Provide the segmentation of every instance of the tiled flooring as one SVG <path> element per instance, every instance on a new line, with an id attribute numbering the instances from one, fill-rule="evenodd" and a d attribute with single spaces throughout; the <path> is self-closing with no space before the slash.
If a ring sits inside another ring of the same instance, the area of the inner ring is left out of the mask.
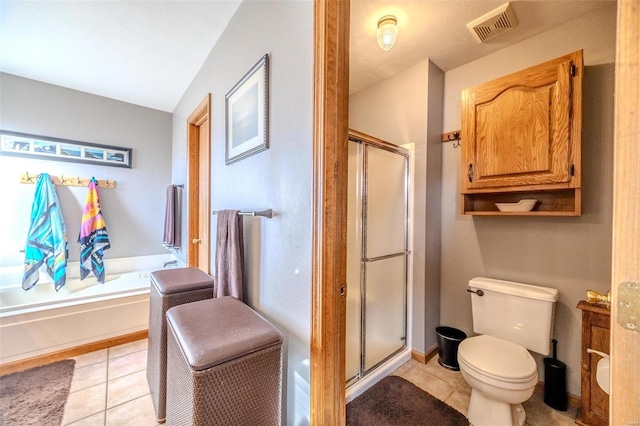
<path id="1" fill-rule="evenodd" d="M 107 425 L 111 426 L 122 425 L 156 425 L 154 410 L 146 377 L 147 345 L 147 339 L 105 349 L 75 357 L 76 363 L 69 396 L 65 408 L 62 425 L 80 426 Z"/>
<path id="2" fill-rule="evenodd" d="M 470 397 L 471 389 L 462 376 L 460 372 L 449 370 L 439 366 L 436 355 L 425 364 L 412 360 L 406 363 L 392 373 L 402 377 L 454 408 L 466 416 Z M 576 411 L 561 412 L 553 409 L 545 404 L 542 395 L 535 394 L 523 404 L 527 416 L 525 424 L 531 426 L 574 426 Z"/>
<path id="3" fill-rule="evenodd" d="M 85 426 L 102 425 L 112 426 L 121 425 L 153 426 L 157 424 L 146 378 L 147 341 L 146 339 L 75 357 L 76 363 L 70 394 L 64 412 L 63 425 Z M 466 416 L 471 391 L 459 372 L 447 370 L 439 365 L 435 356 L 425 365 L 411 359 L 392 374 L 401 376 L 454 408 Z M 541 395 L 535 394 L 532 398 L 524 404 L 527 415 L 527 426 L 569 426 L 574 424 L 576 413 L 572 411 L 560 412 L 545 405 Z"/>

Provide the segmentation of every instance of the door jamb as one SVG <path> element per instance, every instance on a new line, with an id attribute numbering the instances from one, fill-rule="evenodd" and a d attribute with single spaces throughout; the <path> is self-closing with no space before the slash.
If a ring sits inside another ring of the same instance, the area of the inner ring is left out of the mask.
<path id="1" fill-rule="evenodd" d="M 199 250 L 194 250 L 192 240 L 199 235 L 199 221 L 200 203 L 206 203 L 208 212 L 210 209 L 210 196 L 203 200 L 198 196 L 202 185 L 206 185 L 208 194 L 210 191 L 210 153 L 211 129 L 207 132 L 208 138 L 204 152 L 205 155 L 203 171 L 200 167 L 201 162 L 199 144 L 199 128 L 205 120 L 209 119 L 211 115 L 211 94 L 209 93 L 190 115 L 187 120 L 187 179 L 188 197 L 187 204 L 188 210 L 187 227 L 188 231 L 186 245 L 186 252 L 187 266 L 198 266 L 198 254 Z M 207 229 L 210 229 L 210 219 L 207 215 Z M 210 269 L 208 264 L 206 273 Z M 211 120 L 208 125 L 211 126 Z"/>

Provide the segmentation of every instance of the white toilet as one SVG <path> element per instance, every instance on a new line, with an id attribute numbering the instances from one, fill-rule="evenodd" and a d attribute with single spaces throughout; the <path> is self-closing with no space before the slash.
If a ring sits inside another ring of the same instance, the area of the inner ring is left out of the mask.
<path id="1" fill-rule="evenodd" d="M 549 355 L 555 303 L 559 295 L 556 289 L 485 278 L 475 278 L 470 281 L 468 290 L 471 294 L 474 332 L 481 334 L 464 340 L 458 346 L 458 361 L 462 375 L 472 389 L 467 418 L 473 426 L 523 426 L 526 416 L 521 403 L 530 398 L 538 381 L 537 366 L 528 349 L 543 355 Z"/>

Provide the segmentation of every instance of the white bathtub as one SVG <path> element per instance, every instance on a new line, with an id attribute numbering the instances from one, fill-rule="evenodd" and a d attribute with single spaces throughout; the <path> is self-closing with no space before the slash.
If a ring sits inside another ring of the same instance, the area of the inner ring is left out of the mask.
<path id="1" fill-rule="evenodd" d="M 47 274 L 41 271 L 39 283 L 27 292 L 21 288 L 21 268 L 0 268 L 0 363 L 7 363 L 144 330 L 148 328 L 149 302 L 149 273 L 163 268 L 165 262 L 176 259 L 170 254 L 104 260 L 108 277 L 103 285 L 98 283 L 93 275 L 80 282 L 78 262 L 70 262 L 67 268 L 67 283 L 57 293 Z M 178 262 L 177 266 L 185 266 Z"/>

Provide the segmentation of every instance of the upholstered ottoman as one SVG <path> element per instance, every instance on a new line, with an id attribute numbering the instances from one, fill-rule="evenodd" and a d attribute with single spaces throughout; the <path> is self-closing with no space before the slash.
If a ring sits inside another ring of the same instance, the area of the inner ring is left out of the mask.
<path id="1" fill-rule="evenodd" d="M 192 303 L 171 308 L 167 313 L 168 342 L 167 401 L 167 425 L 242 425 L 279 426 L 281 418 L 282 364 L 282 335 L 275 327 L 249 307 L 237 299 L 227 296 Z"/>
<path id="2" fill-rule="evenodd" d="M 194 267 L 159 270 L 151 273 L 149 330 L 148 336 L 147 378 L 158 422 L 165 422 L 166 404 L 166 381 L 167 349 L 166 312 L 171 307 L 200 300 L 212 298 L 214 281 L 211 276 Z"/>

